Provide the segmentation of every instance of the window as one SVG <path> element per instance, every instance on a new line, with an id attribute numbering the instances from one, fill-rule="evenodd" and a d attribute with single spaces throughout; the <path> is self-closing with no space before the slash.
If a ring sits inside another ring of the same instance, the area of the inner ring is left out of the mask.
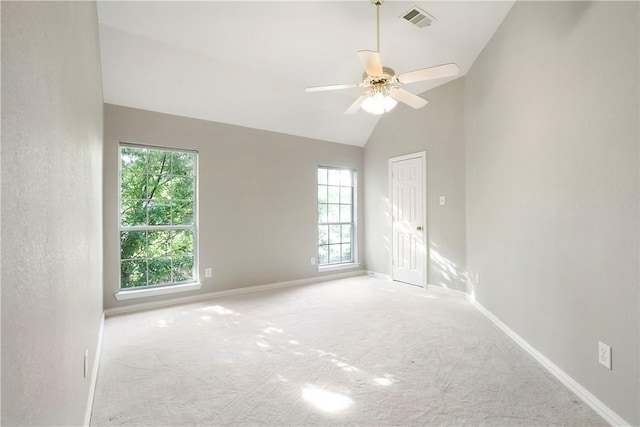
<path id="1" fill-rule="evenodd" d="M 318 167 L 318 263 L 320 267 L 338 264 L 353 263 L 355 250 L 355 192 L 356 172 L 352 170 L 327 167 Z"/>
<path id="2" fill-rule="evenodd" d="M 196 193 L 197 177 L 197 153 L 193 152 L 144 147 L 120 144 L 120 204 L 119 213 L 120 249 L 120 288 L 125 289 L 195 282 L 197 261 Z"/>

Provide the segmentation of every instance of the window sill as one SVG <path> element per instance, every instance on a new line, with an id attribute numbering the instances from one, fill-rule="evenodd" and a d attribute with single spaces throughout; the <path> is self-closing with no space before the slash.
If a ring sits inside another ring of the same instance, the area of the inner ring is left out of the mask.
<path id="1" fill-rule="evenodd" d="M 191 291 L 200 289 L 202 287 L 202 283 L 189 283 L 185 284 L 182 284 L 166 286 L 144 289 L 122 290 L 114 294 L 115 298 L 119 301 L 142 298 L 175 293 Z"/>
<path id="2" fill-rule="evenodd" d="M 325 272 L 342 270 L 353 269 L 360 267 L 360 263 L 348 263 L 346 264 L 340 264 L 324 266 L 319 266 L 318 269 L 319 272 Z"/>

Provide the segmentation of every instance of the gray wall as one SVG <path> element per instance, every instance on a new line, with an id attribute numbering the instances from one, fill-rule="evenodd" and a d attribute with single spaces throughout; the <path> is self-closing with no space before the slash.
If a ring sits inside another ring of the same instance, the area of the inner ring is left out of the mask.
<path id="1" fill-rule="evenodd" d="M 86 348 L 93 363 L 102 313 L 102 236 L 100 230 L 102 218 L 102 160 L 103 110 L 96 8 L 95 3 L 2 2 L 2 164 L 2 421 L 2 425 L 78 425 L 83 424 L 91 377 L 83 378 L 83 357 Z"/>
<path id="2" fill-rule="evenodd" d="M 364 152 L 365 166 L 365 207 L 366 261 L 368 270 L 389 275 L 389 226 L 388 217 L 389 207 L 388 158 L 427 150 L 427 228 L 429 244 L 428 284 L 464 291 L 466 285 L 465 264 L 465 165 L 463 115 L 463 79 L 458 79 L 422 94 L 430 102 L 426 107 L 416 110 L 400 105 L 390 113 L 383 116 L 366 144 Z M 447 197 L 445 206 L 438 205 L 441 194 Z"/>
<path id="3" fill-rule="evenodd" d="M 467 188 L 467 263 L 471 279 L 470 286 L 479 302 L 547 357 L 634 426 L 640 424 L 639 359 L 639 175 L 639 4 L 635 2 L 517 2 L 465 78 L 465 125 Z M 613 371 L 598 365 L 598 340 L 613 346 Z"/>
<path id="4" fill-rule="evenodd" d="M 310 257 L 317 257 L 317 182 L 316 173 L 318 164 L 358 169 L 358 206 L 362 206 L 363 185 L 362 148 L 308 139 L 270 132 L 106 104 L 105 109 L 104 186 L 104 247 L 105 251 L 104 300 L 106 308 L 230 289 L 320 276 L 315 266 L 310 266 Z M 199 291 L 118 302 L 113 296 L 119 289 L 118 190 L 118 143 L 122 141 L 161 146 L 195 149 L 199 151 L 200 275 L 203 286 Z M 208 267 L 213 268 L 213 278 L 205 279 L 203 270 Z M 358 210 L 358 224 L 362 224 L 362 209 Z M 359 232 L 359 248 L 363 243 L 363 233 Z"/>

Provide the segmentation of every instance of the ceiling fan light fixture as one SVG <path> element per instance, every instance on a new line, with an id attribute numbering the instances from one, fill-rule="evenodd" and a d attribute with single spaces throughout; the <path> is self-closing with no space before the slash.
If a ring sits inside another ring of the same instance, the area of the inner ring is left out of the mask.
<path id="1" fill-rule="evenodd" d="M 385 107 L 384 105 L 385 111 L 386 112 L 388 112 L 395 108 L 397 104 L 397 101 L 393 98 L 387 95 L 385 95 L 384 99 Z"/>
<path id="2" fill-rule="evenodd" d="M 376 115 L 380 115 L 386 112 L 390 111 L 397 105 L 397 101 L 389 96 L 384 94 L 380 92 L 373 92 L 362 102 L 361 107 L 366 112 Z"/>

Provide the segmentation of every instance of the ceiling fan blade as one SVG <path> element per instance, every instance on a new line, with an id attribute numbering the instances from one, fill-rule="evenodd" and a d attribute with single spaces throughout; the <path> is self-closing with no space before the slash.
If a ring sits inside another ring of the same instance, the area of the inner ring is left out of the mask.
<path id="1" fill-rule="evenodd" d="M 400 74 L 397 77 L 399 82 L 403 84 L 439 78 L 455 76 L 459 73 L 460 69 L 455 63 L 451 63 L 417 70 Z"/>
<path id="2" fill-rule="evenodd" d="M 429 102 L 424 99 L 410 92 L 398 87 L 393 87 L 389 89 L 389 95 L 393 98 L 412 107 L 412 108 L 417 109 L 424 106 Z"/>
<path id="3" fill-rule="evenodd" d="M 365 92 L 346 110 L 344 114 L 352 114 L 356 113 L 365 99 L 369 96 L 369 92 Z"/>
<path id="4" fill-rule="evenodd" d="M 344 89 L 355 88 L 361 86 L 361 84 L 359 83 L 356 83 L 352 84 L 347 84 L 333 85 L 323 86 L 313 87 L 309 87 L 304 90 L 307 92 L 311 92 L 328 91 L 333 90 Z"/>
<path id="5" fill-rule="evenodd" d="M 383 74 L 383 70 L 380 56 L 379 52 L 373 51 L 364 50 L 357 52 L 359 58 L 366 72 L 370 76 L 380 76 Z"/>

